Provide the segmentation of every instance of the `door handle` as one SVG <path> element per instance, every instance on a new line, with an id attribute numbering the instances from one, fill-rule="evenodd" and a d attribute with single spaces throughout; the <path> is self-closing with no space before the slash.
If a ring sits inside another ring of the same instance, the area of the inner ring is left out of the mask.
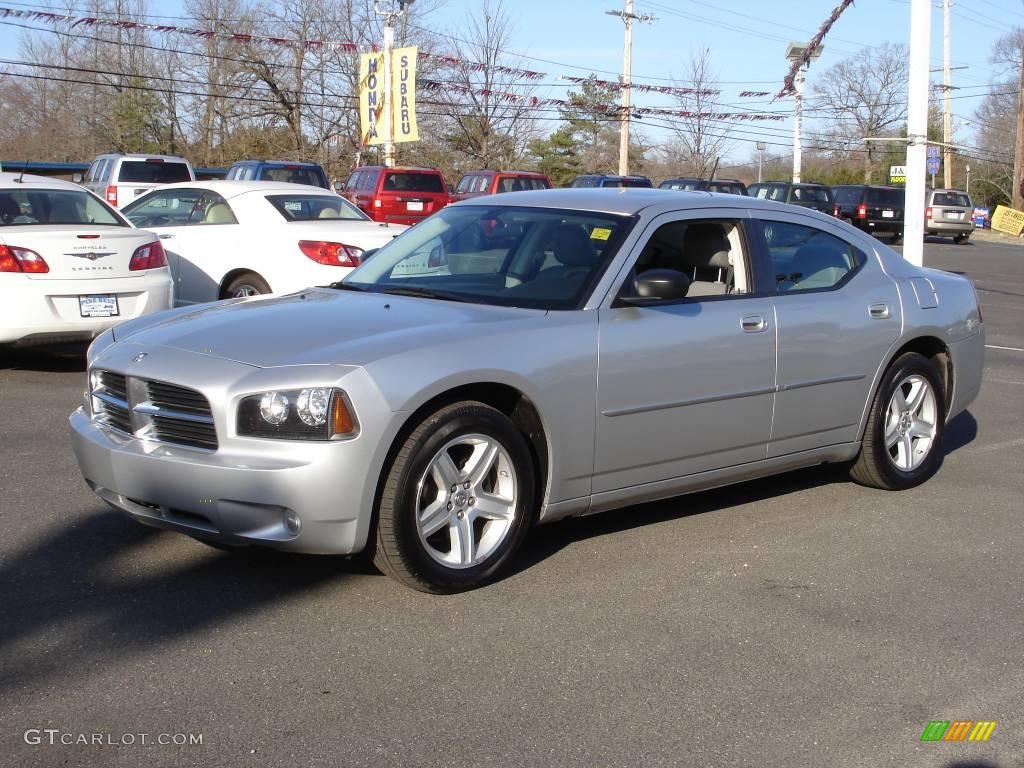
<path id="1" fill-rule="evenodd" d="M 886 319 L 890 317 L 890 308 L 889 303 L 881 302 L 869 305 L 869 314 L 872 319 Z"/>
<path id="2" fill-rule="evenodd" d="M 748 315 L 741 318 L 741 327 L 744 333 L 756 333 L 766 331 L 768 324 L 763 315 Z"/>
<path id="3" fill-rule="evenodd" d="M 159 234 L 159 239 L 164 240 L 172 239 L 175 237 L 174 233 L 162 233 L 164 234 Z"/>

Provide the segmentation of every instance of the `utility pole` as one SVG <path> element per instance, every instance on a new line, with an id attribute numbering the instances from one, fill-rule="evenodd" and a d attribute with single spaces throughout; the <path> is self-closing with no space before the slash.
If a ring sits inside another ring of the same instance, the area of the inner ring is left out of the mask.
<path id="1" fill-rule="evenodd" d="M 762 183 L 762 170 L 764 153 L 767 148 L 767 142 L 758 141 L 755 145 L 758 153 L 758 183 Z"/>
<path id="2" fill-rule="evenodd" d="M 908 135 L 907 139 L 904 240 L 903 256 L 909 262 L 920 267 L 923 263 L 924 216 L 925 212 L 926 152 L 928 123 L 930 43 L 932 6 L 930 0 L 911 0 L 908 94 Z"/>
<path id="3" fill-rule="evenodd" d="M 802 125 L 802 107 L 804 83 L 805 83 L 804 66 L 800 66 L 795 75 L 794 82 L 795 94 L 793 152 L 793 183 L 800 183 L 801 179 L 802 153 L 801 139 Z M 802 59 L 807 48 L 806 44 L 791 42 L 787 47 L 785 58 L 790 61 L 794 61 Z M 821 56 L 824 46 L 820 45 L 810 54 L 810 60 L 816 60 Z"/>
<path id="4" fill-rule="evenodd" d="M 950 60 L 950 9 L 952 5 L 952 0 L 943 0 L 943 52 L 944 56 L 943 65 L 944 115 L 943 126 L 943 141 L 945 145 L 943 151 L 944 186 L 948 189 L 952 188 L 952 121 L 951 94 L 952 90 Z"/>
<path id="5" fill-rule="evenodd" d="M 1022 178 L 1022 165 L 1024 165 L 1024 57 L 1022 57 L 1020 77 L 1020 88 L 1018 102 L 1013 178 L 1013 186 L 1011 200 L 1011 207 L 1017 210 L 1024 210 L 1024 196 L 1022 196 L 1022 186 L 1024 182 Z"/>
<path id="6" fill-rule="evenodd" d="M 388 167 L 394 166 L 395 159 L 392 94 L 391 52 L 394 45 L 394 25 L 396 20 L 404 15 L 407 6 L 412 4 L 413 0 L 397 0 L 398 10 L 395 10 L 395 3 L 388 0 L 388 9 L 383 11 L 380 8 L 380 0 L 375 0 L 374 5 L 375 14 L 384 16 L 385 22 L 383 33 L 383 94 L 382 115 L 384 143 L 384 165 Z"/>
<path id="7" fill-rule="evenodd" d="M 622 86 L 622 99 L 620 121 L 620 141 L 618 175 L 628 175 L 628 161 L 631 99 L 631 72 L 632 30 L 634 21 L 653 22 L 656 18 L 647 14 L 635 14 L 633 10 L 634 0 L 625 0 L 625 11 L 606 11 L 606 14 L 621 17 L 625 24 L 624 55 Z"/>

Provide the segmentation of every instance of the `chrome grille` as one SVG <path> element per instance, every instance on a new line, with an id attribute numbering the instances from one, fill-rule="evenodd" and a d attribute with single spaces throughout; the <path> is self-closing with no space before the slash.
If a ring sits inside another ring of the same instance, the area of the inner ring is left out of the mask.
<path id="1" fill-rule="evenodd" d="M 94 386 L 92 392 L 94 412 L 99 420 L 107 425 L 140 438 L 207 450 L 217 450 L 218 444 L 212 413 L 207 399 L 200 393 L 189 388 L 158 381 L 126 377 L 109 371 L 95 371 L 93 375 Z"/>

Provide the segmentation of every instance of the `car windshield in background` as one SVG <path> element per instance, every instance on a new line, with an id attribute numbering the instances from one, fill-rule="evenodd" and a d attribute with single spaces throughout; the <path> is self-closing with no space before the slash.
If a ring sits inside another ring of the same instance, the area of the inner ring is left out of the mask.
<path id="1" fill-rule="evenodd" d="M 684 180 L 665 181 L 660 184 L 658 188 L 666 189 L 692 191 L 700 189 L 703 185 L 702 180 L 696 179 Z"/>
<path id="2" fill-rule="evenodd" d="M 841 186 L 832 188 L 834 200 L 837 204 L 844 205 L 856 204 L 860 202 L 861 197 L 863 193 L 863 187 L 853 186 Z"/>
<path id="3" fill-rule="evenodd" d="M 947 192 L 945 193 L 934 193 L 931 205 L 936 206 L 949 206 L 970 207 L 971 203 L 969 198 L 965 193 Z"/>
<path id="4" fill-rule="evenodd" d="M 344 280 L 342 287 L 357 290 L 416 295 L 459 301 L 550 310 L 574 309 L 580 307 L 633 224 L 634 218 L 607 214 L 538 208 L 463 206 L 444 209 L 386 245 Z"/>
<path id="5" fill-rule="evenodd" d="M 785 185 L 781 184 L 779 185 L 765 185 L 757 188 L 754 196 L 761 199 L 765 199 L 777 201 L 785 201 L 786 189 Z"/>
<path id="6" fill-rule="evenodd" d="M 369 221 L 369 217 L 347 201 L 335 195 L 285 194 L 267 195 L 267 199 L 288 222 L 328 219 L 333 220 L 344 219 L 348 220 Z"/>
<path id="7" fill-rule="evenodd" d="M 429 192 L 434 193 L 445 193 L 440 174 L 434 173 L 398 172 L 388 172 L 385 177 L 383 184 L 383 191 Z"/>
<path id="8" fill-rule="evenodd" d="M 19 190 L 0 190 L 0 225 L 7 226 L 48 224 L 55 225 L 129 226 L 108 207 L 98 199 L 85 191 L 65 190 Z"/>
<path id="9" fill-rule="evenodd" d="M 902 208 L 904 204 L 904 191 L 896 189 L 877 189 L 873 188 L 868 190 L 866 200 L 868 204 Z"/>
<path id="10" fill-rule="evenodd" d="M 292 168 L 281 166 L 283 167 L 269 167 L 263 168 L 260 172 L 259 179 L 278 182 L 302 184 L 312 186 L 320 186 L 320 175 L 313 169 L 300 167 Z"/>
<path id="11" fill-rule="evenodd" d="M 144 183 L 165 184 L 192 181 L 188 166 L 184 163 L 159 160 L 136 160 L 122 159 L 118 181 L 124 183 Z"/>

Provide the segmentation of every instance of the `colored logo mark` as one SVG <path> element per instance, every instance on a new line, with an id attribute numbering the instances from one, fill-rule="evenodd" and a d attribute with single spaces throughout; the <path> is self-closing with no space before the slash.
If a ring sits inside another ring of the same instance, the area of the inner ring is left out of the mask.
<path id="1" fill-rule="evenodd" d="M 922 742 L 929 741 L 933 742 L 940 741 L 987 741 L 997 725 L 997 721 L 931 721 L 926 727 L 920 738 Z"/>

